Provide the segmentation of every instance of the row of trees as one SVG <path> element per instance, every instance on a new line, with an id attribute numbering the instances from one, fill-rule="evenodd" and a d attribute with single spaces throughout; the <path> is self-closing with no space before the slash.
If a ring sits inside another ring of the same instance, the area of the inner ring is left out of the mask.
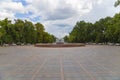
<path id="1" fill-rule="evenodd" d="M 75 42 L 79 43 L 83 42 L 81 43 L 90 43 L 88 42 L 97 43 L 109 43 L 107 42 L 116 43 L 120 43 L 120 13 L 118 14 L 117 14 L 113 17 L 109 17 L 103 18 L 98 21 L 97 20 L 94 24 L 87 22 L 83 21 L 77 22 L 73 29 L 69 34 L 69 36 L 66 36 L 64 37 L 65 41 L 70 42 L 74 42 L 75 44 Z"/>
<path id="2" fill-rule="evenodd" d="M 5 44 L 10 44 L 14 43 L 18 44 L 25 43 L 23 44 L 31 43 L 29 44 L 40 43 L 51 43 L 55 41 L 55 37 L 52 35 L 46 32 L 45 31 L 44 26 L 40 23 L 33 24 L 32 22 L 26 20 L 24 21 L 19 19 L 15 20 L 14 19 L 14 24 L 10 21 L 12 20 L 8 20 L 7 18 L 5 19 L 0 21 L 0 43 L 2 44 L 7 43 Z"/>

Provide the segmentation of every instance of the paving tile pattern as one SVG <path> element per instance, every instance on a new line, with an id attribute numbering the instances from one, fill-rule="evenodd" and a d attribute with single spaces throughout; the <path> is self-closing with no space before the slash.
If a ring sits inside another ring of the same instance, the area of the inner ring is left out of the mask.
<path id="1" fill-rule="evenodd" d="M 0 80 L 120 80 L 120 47 L 118 46 L 90 46 L 90 45 L 85 47 L 63 48 L 40 48 L 32 46 L 5 47 L 0 47 Z"/>

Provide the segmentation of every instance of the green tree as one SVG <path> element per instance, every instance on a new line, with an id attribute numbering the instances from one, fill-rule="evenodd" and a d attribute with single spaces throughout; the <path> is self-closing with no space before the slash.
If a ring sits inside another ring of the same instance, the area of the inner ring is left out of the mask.
<path id="1" fill-rule="evenodd" d="M 116 43 L 120 43 L 120 13 L 116 14 L 113 18 L 109 17 L 103 18 L 98 21 L 97 20 L 94 24 L 87 22 L 83 21 L 77 22 L 73 29 L 70 33 L 68 37 L 66 36 L 63 38 L 66 39 L 70 42 L 79 43 L 83 42 L 82 43 L 90 42 L 101 43 L 105 43 L 105 44 L 109 42 Z"/>
<path id="2" fill-rule="evenodd" d="M 45 30 L 43 25 L 40 23 L 36 23 L 35 25 L 36 31 L 37 41 L 38 43 L 42 43 L 43 41 L 44 30 Z"/>
<path id="3" fill-rule="evenodd" d="M 120 13 L 118 14 L 116 14 L 112 19 L 112 20 L 108 26 L 108 28 L 106 32 L 106 35 L 109 41 L 110 42 L 111 42 L 115 43 L 120 42 Z"/>
<path id="4" fill-rule="evenodd" d="M 1 21 L 1 27 L 2 31 L 4 31 L 4 35 L 1 37 L 3 43 L 6 43 L 11 44 L 13 41 L 12 35 L 10 35 L 12 32 L 12 28 L 13 24 L 10 22 L 12 21 L 7 19 L 9 18 L 5 18 L 5 19 Z M 2 33 L 3 33 L 3 32 L 2 32 Z"/>
<path id="5" fill-rule="evenodd" d="M 65 43 L 66 42 L 69 42 L 69 36 L 66 35 L 64 38 Z"/>
<path id="6" fill-rule="evenodd" d="M 43 38 L 43 43 L 51 43 L 52 41 L 52 37 L 49 33 L 45 32 L 44 31 Z"/>
<path id="7" fill-rule="evenodd" d="M 4 29 L 3 29 L 1 25 L 0 26 L 0 45 L 4 44 L 3 43 L 2 37 L 6 34 Z"/>
<path id="8" fill-rule="evenodd" d="M 77 22 L 75 26 L 71 32 L 69 38 L 69 42 L 76 42 L 80 43 L 83 42 L 83 43 L 91 41 L 91 36 L 92 36 L 91 32 L 93 29 L 93 24 L 91 23 L 87 23 L 84 21 L 79 21 L 81 22 Z"/>
<path id="9" fill-rule="evenodd" d="M 0 21 L 0 44 L 6 43 L 9 44 L 15 43 L 18 44 L 26 43 L 24 44 L 31 43 L 29 44 L 40 43 L 51 43 L 55 41 L 55 36 L 52 35 L 46 32 L 45 31 L 44 26 L 40 23 L 33 24 L 32 22 L 26 20 L 24 21 L 20 19 L 15 20 L 15 23 L 13 24 L 10 22 L 12 21 L 7 18 L 4 18 L 6 19 Z"/>
<path id="10" fill-rule="evenodd" d="M 103 19 L 101 19 L 94 24 L 95 28 L 94 27 L 96 36 L 95 39 L 96 37 L 95 42 L 98 43 L 103 43 L 101 42 L 106 43 L 108 39 L 106 37 L 106 31 L 108 28 L 109 23 L 110 24 L 112 18 L 108 17 L 107 17 Z"/>
<path id="11" fill-rule="evenodd" d="M 116 8 L 119 4 L 120 6 L 120 0 L 117 0 L 114 5 Z"/>
<path id="12" fill-rule="evenodd" d="M 25 39 L 25 43 L 32 43 L 30 44 L 36 43 L 36 35 L 35 28 L 32 22 L 25 20 L 24 25 L 24 34 L 23 34 Z"/>
<path id="13" fill-rule="evenodd" d="M 19 19 L 15 20 L 14 29 L 15 27 L 15 34 L 16 34 L 15 38 L 16 42 L 21 43 L 25 42 L 24 31 L 24 21 L 23 21 Z"/>

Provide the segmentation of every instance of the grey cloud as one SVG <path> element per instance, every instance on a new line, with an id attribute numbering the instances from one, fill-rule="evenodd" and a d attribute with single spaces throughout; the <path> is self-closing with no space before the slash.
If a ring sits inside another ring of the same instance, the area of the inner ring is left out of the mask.
<path id="1" fill-rule="evenodd" d="M 55 12 L 47 13 L 47 17 L 46 20 L 60 20 L 69 18 L 76 14 L 76 11 L 74 10 L 70 7 L 66 7 L 62 8 L 58 8 L 53 11 Z"/>
<path id="2" fill-rule="evenodd" d="M 72 25 L 67 24 L 52 24 L 57 26 L 60 27 L 68 27 Z"/>
<path id="3" fill-rule="evenodd" d="M 55 25 L 51 25 L 48 27 L 51 27 L 47 29 L 49 30 L 46 30 L 53 34 L 57 37 L 61 38 L 70 33 L 68 32 L 71 32 L 72 28 L 73 27 L 66 27 L 62 28 L 64 27 L 59 27 Z"/>

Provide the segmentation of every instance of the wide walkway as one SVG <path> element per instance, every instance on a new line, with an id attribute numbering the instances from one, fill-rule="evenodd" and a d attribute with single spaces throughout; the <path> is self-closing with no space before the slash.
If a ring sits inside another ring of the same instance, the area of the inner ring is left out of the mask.
<path id="1" fill-rule="evenodd" d="M 94 46 L 90 45 L 85 47 L 69 48 L 42 48 L 31 46 L 11 47 L 0 47 L 0 80 L 120 80 L 120 47 L 118 46 Z"/>

